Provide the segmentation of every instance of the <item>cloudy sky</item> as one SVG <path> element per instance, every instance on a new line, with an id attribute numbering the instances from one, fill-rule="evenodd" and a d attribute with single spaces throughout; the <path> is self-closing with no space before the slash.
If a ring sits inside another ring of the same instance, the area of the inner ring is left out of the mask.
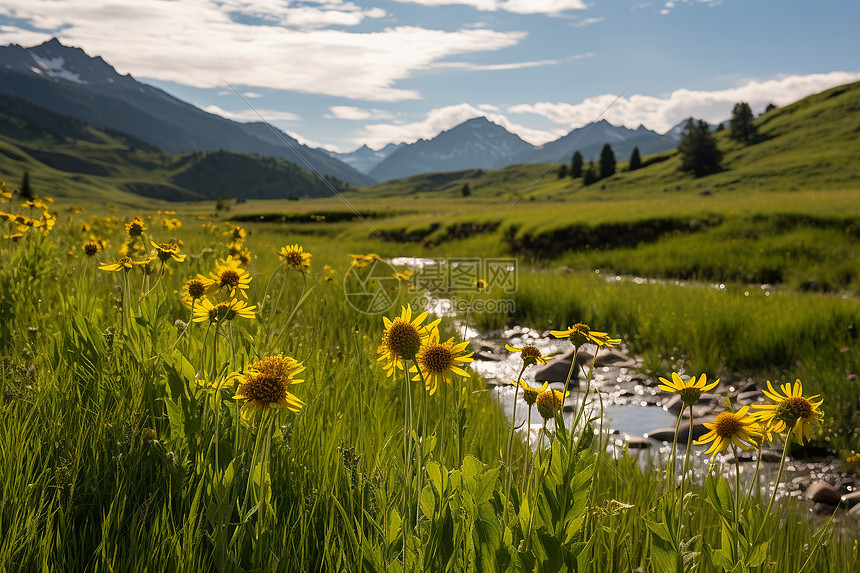
<path id="1" fill-rule="evenodd" d="M 860 5 L 856 0 L 682 0 L 655 2 L 636 0 L 3 0 L 0 6 L 0 44 L 34 45 L 53 37 L 101 56 L 119 70 L 212 112 L 241 121 L 257 121 L 261 117 L 311 145 L 349 152 L 365 142 L 375 149 L 389 143 L 427 138 L 481 114 L 535 144 L 545 143 L 598 118 L 633 128 L 641 124 L 662 133 L 689 115 L 715 122 L 728 118 L 733 102 L 748 101 L 757 114 L 771 101 L 779 106 L 835 85 L 860 80 L 860 46 L 857 39 Z"/>

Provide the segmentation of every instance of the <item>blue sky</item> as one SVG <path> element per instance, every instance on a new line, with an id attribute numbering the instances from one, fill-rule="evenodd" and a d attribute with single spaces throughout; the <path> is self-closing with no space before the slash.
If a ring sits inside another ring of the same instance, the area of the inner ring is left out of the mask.
<path id="1" fill-rule="evenodd" d="M 103 58 L 118 69 L 205 109 L 243 122 L 264 118 L 308 144 L 349 151 L 366 142 L 377 149 L 386 143 L 428 138 L 480 114 L 539 145 L 599 118 L 635 129 L 640 123 L 661 133 L 691 114 L 715 122 L 727 118 L 735 101 L 748 101 L 757 113 L 770 102 L 782 105 L 837 84 L 860 80 L 860 44 L 857 39 L 860 1 L 732 0 L 616 1 L 554 0 L 4 0 L 0 8 L 0 44 L 35 45 L 53 36 Z"/>

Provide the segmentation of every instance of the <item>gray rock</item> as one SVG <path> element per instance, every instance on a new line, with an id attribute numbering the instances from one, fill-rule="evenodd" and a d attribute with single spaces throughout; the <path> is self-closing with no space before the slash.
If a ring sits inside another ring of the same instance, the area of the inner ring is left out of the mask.
<path id="1" fill-rule="evenodd" d="M 756 390 L 751 390 L 753 391 L 748 391 L 737 394 L 737 403 L 744 405 L 748 405 L 763 402 L 763 395 Z"/>
<path id="2" fill-rule="evenodd" d="M 837 506 L 841 501 L 841 496 L 839 492 L 835 487 L 824 481 L 816 481 L 809 486 L 804 493 L 804 497 L 813 501 L 813 502 L 826 504 L 832 506 Z"/>
<path id="3" fill-rule="evenodd" d="M 625 445 L 630 449 L 647 449 L 651 447 L 651 442 L 646 438 L 637 436 L 633 436 L 627 435 L 625 439 Z"/>
<path id="4" fill-rule="evenodd" d="M 635 364 L 635 360 L 615 349 L 605 349 L 600 351 L 595 362 L 595 367 L 602 366 L 606 366 L 627 367 L 626 364 Z M 588 362 L 590 365 L 591 359 L 590 357 Z"/>
<path id="5" fill-rule="evenodd" d="M 771 450 L 763 450 L 761 454 L 761 461 L 768 463 L 779 463 L 782 458 L 782 453 L 777 451 Z"/>
<path id="6" fill-rule="evenodd" d="M 860 504 L 858 504 L 854 506 L 848 511 L 848 515 L 854 517 L 858 519 L 860 519 Z"/>
<path id="7" fill-rule="evenodd" d="M 535 374 L 535 381 L 541 383 L 546 381 L 551 382 L 557 382 L 564 383 L 567 378 L 571 366 L 572 360 L 566 356 L 552 360 Z M 571 378 L 572 381 L 577 380 L 577 373 L 575 369 Z"/>
<path id="8" fill-rule="evenodd" d="M 852 508 L 860 503 L 860 491 L 856 491 L 841 496 L 841 504 L 849 508 Z"/>
<path id="9" fill-rule="evenodd" d="M 473 356 L 474 361 L 475 360 L 488 361 L 492 361 L 496 362 L 500 361 L 500 358 L 496 356 L 483 352 L 476 352 Z"/>
<path id="10" fill-rule="evenodd" d="M 650 439 L 665 442 L 672 442 L 674 438 L 675 428 L 658 428 L 647 433 L 644 435 Z M 679 427 L 678 444 L 686 444 L 690 429 L 689 421 L 682 421 Z M 703 425 L 705 421 L 712 422 L 712 419 L 696 422 L 693 427 L 693 438 L 698 439 L 710 431 Z"/>

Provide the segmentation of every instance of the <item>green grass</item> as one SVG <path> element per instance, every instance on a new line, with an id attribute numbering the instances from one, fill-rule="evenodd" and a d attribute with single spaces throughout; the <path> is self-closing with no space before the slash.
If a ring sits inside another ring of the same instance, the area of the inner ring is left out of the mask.
<path id="1" fill-rule="evenodd" d="M 444 456 L 429 449 L 418 527 L 398 527 L 408 490 L 403 490 L 403 396 L 400 381 L 386 378 L 375 356 L 382 325 L 378 316 L 355 313 L 345 302 L 340 281 L 349 264 L 347 252 L 385 246 L 372 238 L 355 245 L 344 238 L 368 233 L 362 222 L 248 223 L 252 281 L 248 299 L 266 316 L 277 307 L 285 313 L 267 322 L 235 320 L 222 339 L 219 355 L 227 371 L 271 353 L 283 352 L 304 362 L 306 382 L 294 390 L 307 405 L 297 414 L 282 413 L 268 432 L 256 417 L 236 430 L 236 408 L 231 394 L 200 391 L 193 380 L 212 375 L 200 352 L 212 349 L 212 329 L 196 323 L 180 338 L 189 309 L 177 299 L 184 279 L 211 271 L 215 259 L 224 255 L 226 227 L 200 228 L 191 213 L 180 213 L 183 229 L 167 232 L 152 218 L 147 232 L 158 242 L 177 235 L 189 257 L 161 279 L 123 327 L 121 294 L 113 287 L 123 275 L 100 271 L 79 252 L 81 239 L 92 232 L 109 239 L 112 249 L 98 260 L 110 260 L 123 240 L 121 224 L 84 215 L 66 215 L 50 238 L 31 235 L 0 250 L 3 400 L 0 421 L 0 461 L 3 465 L 0 560 L 7 570 L 86 570 L 152 568 L 171 570 L 398 570 L 404 541 L 411 566 L 455 570 L 493 569 L 556 570 L 555 558 L 593 570 L 661 570 L 646 520 L 653 523 L 666 500 L 657 471 L 630 458 L 613 459 L 576 448 L 559 432 L 552 457 L 537 464 L 543 480 L 511 493 L 510 541 L 498 529 L 504 513 L 503 466 L 508 423 L 479 379 L 467 380 L 462 464 L 450 447 Z M 857 300 L 801 294 L 743 295 L 742 291 L 607 283 L 593 275 L 561 274 L 522 267 L 514 317 L 478 316 L 485 328 L 509 320 L 550 329 L 583 319 L 622 336 L 658 375 L 680 366 L 712 372 L 727 368 L 766 369 L 775 364 L 822 392 L 828 417 L 839 417 L 838 404 L 858 403 L 847 385 L 826 384 L 812 372 L 841 356 L 821 377 L 857 366 Z M 813 525 L 801 514 L 781 508 L 767 519 L 772 523 L 767 571 L 796 570 L 808 557 L 813 568 L 851 569 L 853 532 L 837 529 L 826 544 L 817 544 Z M 278 247 L 297 240 L 314 255 L 308 297 L 288 322 L 283 319 L 300 298 L 304 282 L 298 273 L 278 274 L 267 290 Z M 685 531 L 716 549 L 721 546 L 718 510 L 698 496 L 686 505 Z M 475 243 L 489 251 L 497 237 L 461 239 L 432 247 L 406 247 L 439 255 L 466 254 Z M 439 395 L 432 399 L 428 427 L 438 441 L 444 431 L 449 446 L 456 443 L 450 414 L 444 427 Z M 524 496 L 538 496 L 532 537 Z M 841 436 L 829 422 L 831 444 L 840 449 L 856 437 Z M 284 279 L 282 306 L 267 308 Z M 141 291 L 142 272 L 131 273 L 132 292 Z M 521 468 L 524 447 L 516 446 L 513 467 Z M 323 265 L 331 265 L 336 280 L 326 281 Z M 383 256 L 400 255 L 399 246 L 389 245 Z M 413 396 L 419 417 L 420 391 Z M 83 219 L 92 229 L 81 234 Z"/>

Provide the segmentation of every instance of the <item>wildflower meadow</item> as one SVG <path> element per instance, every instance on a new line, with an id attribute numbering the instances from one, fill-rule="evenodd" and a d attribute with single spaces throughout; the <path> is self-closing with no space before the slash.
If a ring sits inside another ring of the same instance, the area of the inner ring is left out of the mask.
<path id="1" fill-rule="evenodd" d="M 813 374 L 816 362 L 787 361 L 779 377 L 757 379 L 763 398 L 751 404 L 725 403 L 697 438 L 692 434 L 703 396 L 724 385 L 713 340 L 734 337 L 752 353 L 755 334 L 728 327 L 712 333 L 690 332 L 701 351 L 673 364 L 655 358 L 673 331 L 670 322 L 686 300 L 663 294 L 659 307 L 642 294 L 610 298 L 593 278 L 559 277 L 523 262 L 514 317 L 479 311 L 455 316 L 415 306 L 404 285 L 423 269 L 393 264 L 384 311 L 356 310 L 345 285 L 366 285 L 375 264 L 399 256 L 377 240 L 345 241 L 342 235 L 314 232 L 326 224 L 322 219 L 300 225 L 233 220 L 199 210 L 147 212 L 93 211 L 39 199 L 23 202 L 2 189 L 0 261 L 0 463 L 2 469 L 0 519 L 0 571 L 342 571 L 346 572 L 477 571 L 733 571 L 853 571 L 858 565 L 858 531 L 832 511 L 811 516 L 807 507 L 779 493 L 791 453 L 832 436 L 831 450 L 844 457 L 854 442 L 844 421 L 857 412 L 844 386 L 829 387 Z M 669 458 L 613 445 L 595 372 L 599 359 L 622 345 L 652 357 L 646 365 L 660 393 L 681 398 Z M 509 342 L 503 351 L 517 364 L 510 418 L 472 365 L 481 358 L 472 333 L 511 320 L 526 321 L 562 351 L 549 356 L 538 345 Z M 534 373 L 564 356 L 570 364 L 563 382 L 538 382 Z M 490 297 L 493 287 L 485 276 L 469 283 L 468 302 Z M 775 477 L 762 475 L 762 450 L 780 451 Z M 695 316 L 702 325 L 727 321 L 711 309 Z M 526 426 L 516 424 L 518 406 L 526 409 Z M 693 456 L 708 460 L 704 471 L 694 470 Z M 856 304 L 837 316 L 857 316 Z M 845 356 L 856 356 L 856 340 Z"/>

